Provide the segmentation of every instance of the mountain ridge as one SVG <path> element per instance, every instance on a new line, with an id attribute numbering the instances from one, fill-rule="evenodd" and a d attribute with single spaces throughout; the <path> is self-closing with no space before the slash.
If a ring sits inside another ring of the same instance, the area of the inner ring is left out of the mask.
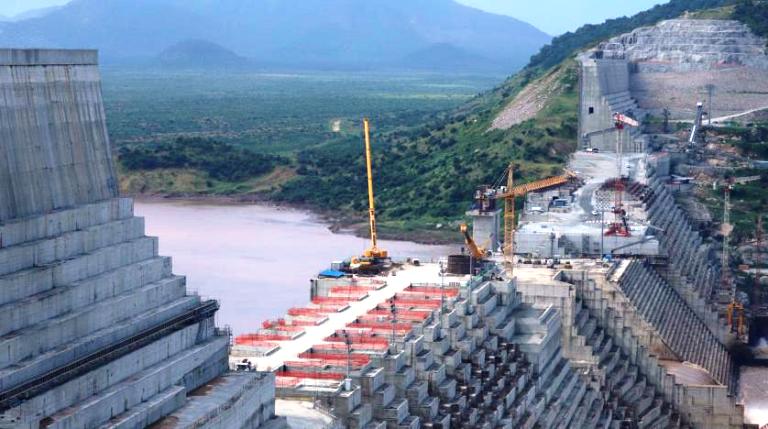
<path id="1" fill-rule="evenodd" d="M 45 46 L 57 48 L 99 48 L 107 61 L 154 57 L 167 48 L 184 40 L 201 39 L 225 46 L 240 55 L 262 64 L 306 65 L 311 66 L 378 64 L 395 63 L 418 51 L 437 44 L 448 44 L 502 64 L 508 70 L 518 69 L 551 38 L 531 25 L 510 17 L 487 13 L 447 0 L 368 0 L 362 3 L 352 0 L 261 0 L 257 2 L 241 0 L 74 0 L 68 4 L 38 18 L 0 24 L 0 44 L 18 47 Z"/>

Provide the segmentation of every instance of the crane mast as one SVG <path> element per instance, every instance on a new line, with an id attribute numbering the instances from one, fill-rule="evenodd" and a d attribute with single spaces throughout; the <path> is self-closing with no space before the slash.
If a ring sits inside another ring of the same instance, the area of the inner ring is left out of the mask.
<path id="1" fill-rule="evenodd" d="M 731 301 L 727 308 L 727 319 L 732 332 L 741 338 L 746 334 L 745 329 L 745 311 L 744 307 L 737 299 L 736 286 L 730 274 L 730 236 L 733 230 L 733 226 L 731 223 L 731 193 L 733 189 L 733 180 L 728 180 L 724 188 L 724 203 L 723 222 L 721 231 L 723 235 L 723 248 L 721 264 L 722 287 L 730 289 Z"/>
<path id="2" fill-rule="evenodd" d="M 514 178 L 513 174 L 514 170 L 514 165 L 510 162 L 507 173 L 507 192 L 511 194 L 505 198 L 504 221 L 504 246 L 503 250 L 505 266 L 508 272 L 512 273 L 513 267 L 514 243 L 515 215 L 515 203 L 514 182 Z"/>
<path id="3" fill-rule="evenodd" d="M 624 177 L 623 176 L 623 131 L 626 126 L 637 127 L 640 125 L 637 121 L 630 117 L 617 112 L 613 115 L 614 125 L 617 131 L 616 135 L 617 137 L 616 149 L 617 157 L 617 177 L 614 182 L 614 206 L 613 211 L 615 216 L 615 220 L 609 227 L 605 234 L 608 236 L 613 235 L 627 237 L 632 235 L 626 217 L 626 211 L 623 206 Z"/>

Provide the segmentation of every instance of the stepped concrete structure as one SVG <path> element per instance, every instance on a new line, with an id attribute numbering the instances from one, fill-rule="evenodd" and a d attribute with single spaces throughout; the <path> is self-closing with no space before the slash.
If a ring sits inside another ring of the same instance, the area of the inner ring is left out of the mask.
<path id="1" fill-rule="evenodd" d="M 514 281 L 508 279 L 495 263 L 488 265 L 475 277 L 442 274 L 443 284 L 434 282 L 442 277 L 437 263 L 417 266 L 406 266 L 395 275 L 373 279 L 355 278 L 320 280 L 311 306 L 291 309 L 283 319 L 269 323 L 257 333 L 237 337 L 232 356 L 233 362 L 250 361 L 259 368 L 270 368 L 277 373 L 279 397 L 299 399 L 310 397 L 318 398 L 347 428 L 492 427 L 515 428 L 553 427 L 610 427 L 625 418 L 606 405 L 605 392 L 594 386 L 561 353 L 561 315 L 555 308 L 537 309 L 522 303 Z"/>
<path id="2" fill-rule="evenodd" d="M 259 331 L 236 338 L 230 361 L 275 373 L 280 401 L 309 401 L 335 418 L 340 427 L 359 428 L 578 428 L 701 428 L 712 429 L 753 427 L 747 419 L 749 404 L 765 404 L 768 400 L 754 385 L 746 399 L 739 371 L 744 370 L 733 351 L 741 340 L 730 331 L 716 305 L 723 294 L 716 252 L 667 189 L 671 163 L 669 155 L 648 153 L 650 139 L 639 129 L 616 130 L 612 114 L 619 112 L 642 119 L 646 111 L 635 95 L 633 80 L 640 70 L 651 71 L 648 55 L 666 55 L 667 69 L 692 70 L 717 58 L 760 69 L 760 49 L 722 46 L 720 54 L 711 54 L 709 46 L 729 38 L 749 44 L 755 39 L 727 21 L 721 25 L 733 32 L 690 40 L 692 46 L 655 36 L 685 31 L 714 32 L 721 23 L 685 22 L 663 24 L 636 36 L 623 36 L 579 56 L 581 65 L 580 130 L 581 149 L 569 160 L 569 168 L 579 179 L 573 183 L 528 194 L 515 236 L 515 255 L 511 269 L 499 254 L 475 263 L 472 275 L 449 275 L 438 264 L 407 264 L 379 277 L 316 278 L 312 283 L 312 302 L 305 307 L 291 308 L 283 318 L 266 321 Z M 498 211 L 475 226 L 478 237 L 500 237 Z M 619 188 L 623 216 L 613 216 Z M 621 223 L 626 233 L 607 232 Z"/>
<path id="3" fill-rule="evenodd" d="M 697 101 L 705 101 L 709 110 L 709 88 L 712 88 L 712 118 L 738 114 L 754 109 L 768 109 L 768 101 L 765 96 L 768 89 L 768 57 L 766 50 L 766 40 L 753 34 L 745 24 L 731 20 L 675 19 L 661 22 L 654 26 L 639 28 L 629 33 L 618 36 L 600 44 L 589 56 L 611 62 L 626 63 L 631 71 L 628 82 L 633 97 L 642 111 L 660 118 L 664 109 L 668 110 L 672 119 L 691 119 L 695 116 Z M 607 91 L 611 98 L 614 91 Z"/>
<path id="4" fill-rule="evenodd" d="M 274 417 L 274 374 L 251 372 L 229 373 L 229 333 L 215 327 L 214 318 L 219 304 L 186 293 L 185 278 L 172 274 L 171 258 L 158 256 L 158 239 L 145 236 L 143 219 L 134 216 L 132 200 L 119 197 L 102 102 L 96 51 L 12 50 L 0 50 L 0 311 L 0 428 L 139 428 L 148 426 L 190 428 L 280 428 L 285 422 Z"/>

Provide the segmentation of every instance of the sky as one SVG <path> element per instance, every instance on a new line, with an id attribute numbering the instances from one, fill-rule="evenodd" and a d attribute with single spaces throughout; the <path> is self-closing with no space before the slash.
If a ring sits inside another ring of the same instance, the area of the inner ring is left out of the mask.
<path id="1" fill-rule="evenodd" d="M 568 31 L 572 31 L 587 23 L 594 24 L 602 23 L 606 19 L 633 15 L 641 11 L 646 10 L 657 4 L 667 2 L 664 0 L 534 0 L 455 0 L 460 3 L 480 9 L 495 13 L 508 15 L 527 22 L 547 33 L 554 36 L 562 34 Z"/>
<path id="2" fill-rule="evenodd" d="M 0 15 L 6 16 L 10 17 L 30 10 L 64 4 L 69 2 L 69 0 L 0 0 Z"/>
<path id="3" fill-rule="evenodd" d="M 509 15 L 532 24 L 550 35 L 557 35 L 574 30 L 586 23 L 600 23 L 609 18 L 632 15 L 667 0 L 533 0 L 455 0 L 461 3 L 494 13 Z M 11 16 L 33 9 L 64 4 L 70 0 L 0 0 L 0 15 Z"/>

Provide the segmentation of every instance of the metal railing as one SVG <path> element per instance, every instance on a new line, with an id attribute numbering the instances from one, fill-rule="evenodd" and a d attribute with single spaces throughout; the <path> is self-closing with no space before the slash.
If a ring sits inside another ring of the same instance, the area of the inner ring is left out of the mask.
<path id="1" fill-rule="evenodd" d="M 219 308 L 218 301 L 210 300 L 201 303 L 196 307 L 174 318 L 157 325 L 112 345 L 95 352 L 77 360 L 48 372 L 25 383 L 7 390 L 0 393 L 0 413 L 18 405 L 23 401 L 32 398 L 96 369 L 164 337 L 213 316 Z"/>

